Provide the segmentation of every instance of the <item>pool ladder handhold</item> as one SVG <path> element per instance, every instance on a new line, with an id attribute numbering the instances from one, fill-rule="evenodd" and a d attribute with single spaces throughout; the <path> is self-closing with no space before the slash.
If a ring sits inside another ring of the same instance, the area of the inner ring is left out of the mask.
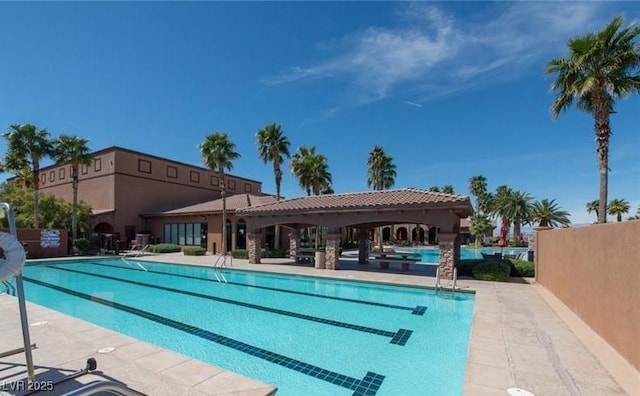
<path id="1" fill-rule="evenodd" d="M 223 283 L 228 283 L 222 271 L 222 268 L 227 265 L 232 267 L 232 257 L 228 255 L 221 255 L 215 260 L 213 267 L 213 272 L 215 277 L 217 281 Z M 228 259 L 231 263 L 226 263 Z"/>
<path id="2" fill-rule="evenodd" d="M 444 291 L 446 290 L 451 292 L 451 298 L 455 298 L 456 287 L 457 281 L 457 268 L 454 268 L 453 275 L 452 286 L 450 290 L 447 290 L 447 288 L 441 284 L 440 270 L 439 266 L 436 271 L 436 283 L 435 288 L 436 296 L 440 290 Z"/>

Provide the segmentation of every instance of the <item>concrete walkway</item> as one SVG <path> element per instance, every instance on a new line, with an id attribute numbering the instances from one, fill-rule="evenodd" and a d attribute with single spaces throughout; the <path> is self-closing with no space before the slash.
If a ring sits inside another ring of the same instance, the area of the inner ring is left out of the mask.
<path id="1" fill-rule="evenodd" d="M 530 391 L 537 396 L 550 395 L 585 395 L 602 396 L 627 394 L 604 367 L 549 304 L 540 287 L 516 280 L 512 283 L 483 282 L 465 279 L 459 281 L 459 287 L 477 292 L 465 383 L 465 395 L 507 395 L 506 388 L 517 387 Z M 84 367 L 87 356 L 95 356 L 105 375 L 123 382 L 143 392 L 154 395 L 198 394 L 265 395 L 273 391 L 272 387 L 133 339 L 29 303 L 29 322 L 48 321 L 44 326 L 32 326 L 33 340 L 40 345 L 34 352 L 35 363 L 52 373 L 61 369 L 75 370 Z M 295 265 L 285 259 L 265 259 L 263 264 L 251 265 L 245 260 L 234 259 L 233 268 L 241 269 L 428 287 L 434 286 L 433 268 L 426 266 L 413 266 L 408 273 L 391 270 L 377 270 L 348 259 L 341 260 L 339 271 L 316 270 L 309 265 Z M 19 322 L 14 298 L 0 295 L 0 332 L 0 351 L 14 348 L 21 345 Z M 143 260 L 211 266 L 214 260 L 211 256 L 198 257 L 179 254 L 145 256 Z M 0 385 L 11 374 L 16 375 L 22 370 L 23 354 L 0 360 Z M 116 346 L 116 351 L 101 356 L 95 352 L 104 346 Z M 619 377 L 627 373 L 612 373 Z M 86 383 L 91 377 L 81 377 Z"/>

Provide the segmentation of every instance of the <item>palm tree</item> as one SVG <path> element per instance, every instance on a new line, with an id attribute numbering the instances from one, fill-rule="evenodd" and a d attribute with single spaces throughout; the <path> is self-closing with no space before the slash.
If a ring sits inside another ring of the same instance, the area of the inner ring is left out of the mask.
<path id="1" fill-rule="evenodd" d="M 640 33 L 640 26 L 623 27 L 623 17 L 616 17 L 601 31 L 594 33 L 588 33 L 570 40 L 568 44 L 569 52 L 568 56 L 554 59 L 547 63 L 547 73 L 557 75 L 551 88 L 558 93 L 551 110 L 556 119 L 562 111 L 568 109 L 575 100 L 580 110 L 593 114 L 594 118 L 600 181 L 598 223 L 605 223 L 607 212 L 609 139 L 611 134 L 610 115 L 613 112 L 615 101 L 640 90 L 640 76 L 636 73 L 640 63 L 640 53 L 636 40 Z"/>
<path id="2" fill-rule="evenodd" d="M 291 157 L 290 166 L 291 172 L 298 180 L 300 187 L 306 192 L 307 196 L 311 195 L 312 182 L 311 171 L 309 164 L 310 163 L 310 159 L 316 155 L 315 146 L 308 148 L 303 146 L 299 148 L 297 152 Z"/>
<path id="3" fill-rule="evenodd" d="M 609 202 L 608 214 L 617 216 L 617 221 L 620 222 L 622 221 L 622 215 L 629 212 L 630 208 L 629 202 L 623 199 L 614 199 Z"/>
<path id="4" fill-rule="evenodd" d="M 396 174 L 396 166 L 393 162 L 393 158 L 385 153 L 382 147 L 376 145 L 371 151 L 367 160 L 368 170 L 368 174 L 367 183 L 369 187 L 372 187 L 376 190 L 385 190 L 394 186 Z M 383 247 L 382 228 L 378 226 L 378 240 L 380 244 L 380 250 L 382 253 Z"/>
<path id="5" fill-rule="evenodd" d="M 441 192 L 443 193 L 450 194 L 455 194 L 453 185 L 448 185 L 450 184 L 442 186 Z"/>
<path id="6" fill-rule="evenodd" d="M 269 125 L 258 131 L 257 136 L 258 149 L 260 158 L 266 163 L 272 161 L 276 187 L 276 198 L 280 201 L 282 174 L 281 165 L 284 161 L 284 157 L 290 158 L 290 154 L 289 149 L 290 143 L 286 136 L 284 136 L 280 125 L 274 124 Z"/>
<path id="7" fill-rule="evenodd" d="M 595 212 L 597 218 L 596 221 L 597 223 L 599 216 L 599 200 L 595 200 L 593 201 L 587 202 L 586 207 L 587 212 L 590 214 L 593 212 Z"/>
<path id="8" fill-rule="evenodd" d="M 519 191 L 514 191 L 504 203 L 506 205 L 505 209 L 509 216 L 513 222 L 514 239 L 517 241 L 521 241 L 521 224 L 530 222 L 532 215 L 532 206 L 531 202 L 533 198 L 530 194 Z"/>
<path id="9" fill-rule="evenodd" d="M 49 139 L 49 134 L 46 129 L 38 130 L 36 126 L 28 124 L 22 125 L 11 125 L 9 131 L 3 134 L 8 143 L 8 147 L 4 162 L 7 169 L 13 172 L 24 172 L 24 168 L 28 167 L 31 173 L 31 184 L 34 189 L 34 228 L 39 228 L 39 189 L 40 167 L 40 160 L 45 157 L 50 155 L 52 150 L 52 145 Z"/>
<path id="10" fill-rule="evenodd" d="M 428 188 L 428 191 L 433 192 L 441 192 L 440 187 L 438 186 L 432 186 Z"/>
<path id="11" fill-rule="evenodd" d="M 510 197 L 513 192 L 511 188 L 506 185 L 497 186 L 496 192 L 492 199 L 487 204 L 488 210 L 492 216 L 500 219 L 501 225 L 501 233 L 504 229 L 508 233 L 512 220 L 508 204 Z M 481 193 L 483 197 L 489 193 Z"/>
<path id="12" fill-rule="evenodd" d="M 491 222 L 487 215 L 477 212 L 470 217 L 470 221 L 469 230 L 471 235 L 475 236 L 475 246 L 479 246 L 479 242 L 480 238 L 485 236 L 492 231 L 492 227 Z"/>
<path id="13" fill-rule="evenodd" d="M 557 227 L 560 225 L 567 228 L 571 223 L 569 219 L 570 215 L 567 211 L 561 210 L 557 205 L 554 200 L 542 199 L 544 200 L 533 202 L 531 212 L 531 217 L 534 222 L 538 222 L 540 227 Z"/>
<path id="14" fill-rule="evenodd" d="M 393 162 L 393 158 L 385 153 L 382 147 L 376 145 L 370 153 L 367 160 L 368 170 L 368 176 L 367 183 L 369 187 L 372 187 L 376 190 L 381 190 L 393 187 L 396 175 L 396 166 Z"/>
<path id="15" fill-rule="evenodd" d="M 481 175 L 473 176 L 469 179 L 469 189 L 470 193 L 476 197 L 476 210 L 482 212 L 481 208 L 482 204 L 482 197 L 486 195 L 487 191 L 487 179 Z"/>
<path id="16" fill-rule="evenodd" d="M 229 138 L 228 133 L 224 132 L 215 132 L 205 136 L 205 140 L 199 145 L 200 152 L 203 158 L 205 165 L 210 169 L 220 174 L 220 187 L 223 206 L 222 217 L 222 253 L 225 257 L 227 253 L 226 204 L 226 189 L 225 170 L 231 170 L 233 167 L 233 160 L 239 158 L 240 154 L 234 150 L 236 146 Z"/>
<path id="17" fill-rule="evenodd" d="M 71 170 L 73 196 L 72 207 L 72 246 L 77 237 L 78 211 L 78 197 L 79 169 L 80 165 L 89 165 L 93 162 L 88 145 L 88 139 L 63 134 L 53 141 L 53 156 L 57 164 L 70 164 Z"/>

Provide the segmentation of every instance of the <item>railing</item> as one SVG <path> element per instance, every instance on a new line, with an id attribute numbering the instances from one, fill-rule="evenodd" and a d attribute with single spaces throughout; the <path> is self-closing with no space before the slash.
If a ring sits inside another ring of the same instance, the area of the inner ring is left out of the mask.
<path id="1" fill-rule="evenodd" d="M 216 279 L 219 282 L 227 283 L 227 281 L 222 271 L 222 268 L 227 265 L 227 258 L 231 256 L 225 255 L 220 255 L 222 256 L 218 256 L 218 257 L 214 263 L 213 268 L 213 272 Z"/>
<path id="2" fill-rule="evenodd" d="M 134 390 L 121 383 L 110 381 L 94 381 L 77 389 L 64 394 L 62 396 L 79 396 L 92 395 L 104 392 L 114 392 L 114 393 L 126 396 L 146 396 L 144 394 Z"/>
<path id="3" fill-rule="evenodd" d="M 444 288 L 442 284 L 441 285 L 440 268 L 439 266 L 436 271 L 436 283 L 435 288 L 436 294 L 437 294 L 439 290 L 444 290 Z M 451 291 L 451 297 L 455 297 L 456 288 L 457 284 L 457 268 L 454 268 L 453 275 Z"/>

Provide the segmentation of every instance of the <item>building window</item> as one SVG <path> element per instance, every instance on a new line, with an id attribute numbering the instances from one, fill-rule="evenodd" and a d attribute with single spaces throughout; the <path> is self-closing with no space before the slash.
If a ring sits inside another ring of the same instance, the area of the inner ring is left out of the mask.
<path id="1" fill-rule="evenodd" d="M 55 170 L 54 172 L 53 170 L 49 172 L 49 181 L 51 182 L 55 181 Z"/>
<path id="2" fill-rule="evenodd" d="M 175 179 L 178 177 L 178 171 L 176 167 L 171 166 L 167 166 L 167 177 Z"/>
<path id="3" fill-rule="evenodd" d="M 230 190 L 235 190 L 236 186 L 236 184 L 235 180 L 229 180 L 228 182 L 228 186 Z"/>
<path id="4" fill-rule="evenodd" d="M 194 183 L 199 183 L 200 181 L 200 173 L 195 171 L 190 171 L 190 181 Z"/>
<path id="5" fill-rule="evenodd" d="M 249 183 L 245 183 L 245 187 L 244 189 L 246 193 L 251 193 L 251 184 Z"/>
<path id="6" fill-rule="evenodd" d="M 94 160 L 94 171 L 96 172 L 100 172 L 101 170 L 101 158 L 98 158 Z"/>
<path id="7" fill-rule="evenodd" d="M 138 159 L 138 171 L 144 173 L 150 174 L 152 171 L 151 166 L 151 162 L 146 160 Z"/>
<path id="8" fill-rule="evenodd" d="M 58 176 L 59 180 L 64 180 L 65 176 L 65 168 L 60 168 L 59 170 L 59 174 Z"/>
<path id="9" fill-rule="evenodd" d="M 85 175 L 88 173 L 88 165 L 84 164 L 82 164 L 81 167 L 81 172 L 84 176 Z"/>
<path id="10" fill-rule="evenodd" d="M 211 176 L 210 179 L 210 185 L 213 186 L 219 186 L 219 177 L 215 176 Z"/>
<path id="11" fill-rule="evenodd" d="M 40 177 L 41 179 L 41 184 L 46 184 L 46 174 L 43 173 Z"/>
<path id="12" fill-rule="evenodd" d="M 165 243 L 169 243 L 181 245 L 200 246 L 201 242 L 201 223 L 165 223 L 163 229 L 163 240 Z"/>

